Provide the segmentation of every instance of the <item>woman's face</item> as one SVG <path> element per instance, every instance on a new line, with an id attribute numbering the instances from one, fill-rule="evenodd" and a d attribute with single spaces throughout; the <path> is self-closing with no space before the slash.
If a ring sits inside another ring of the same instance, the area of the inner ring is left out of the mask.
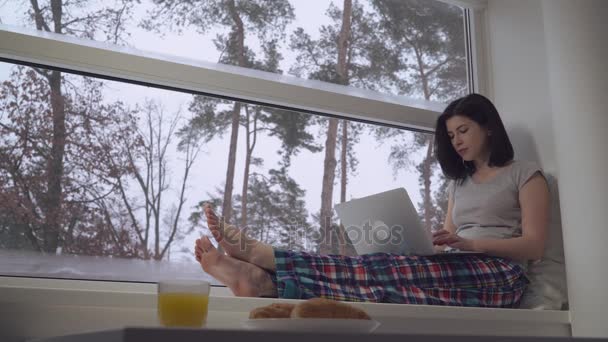
<path id="1" fill-rule="evenodd" d="M 465 116 L 455 115 L 450 118 L 446 121 L 447 131 L 451 141 L 452 145 L 458 154 L 466 161 L 485 159 L 489 153 L 488 138 L 488 130 L 477 123 L 476 121 L 472 120 Z"/>

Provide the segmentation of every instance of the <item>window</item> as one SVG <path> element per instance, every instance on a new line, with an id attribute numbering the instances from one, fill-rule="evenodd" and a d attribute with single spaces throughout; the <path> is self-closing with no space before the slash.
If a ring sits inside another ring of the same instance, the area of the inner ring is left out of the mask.
<path id="1" fill-rule="evenodd" d="M 35 7 L 26 2 L 13 1 L 0 4 L 0 19 L 2 23 L 128 46 L 144 51 L 156 52 L 208 62 L 226 64 L 388 93 L 429 100 L 444 100 L 463 95 L 467 88 L 464 9 L 440 1 L 352 0 L 318 0 L 313 7 L 308 0 L 206 1 L 202 4 L 194 1 L 171 1 L 149 0 L 138 1 L 112 0 L 106 1 L 94 0 L 85 2 L 62 1 L 61 8 L 53 9 L 49 1 L 36 1 L 39 5 Z M 54 26 L 56 19 L 61 25 Z M 40 18 L 39 24 L 33 18 Z"/>
<path id="2" fill-rule="evenodd" d="M 184 70 L 230 74 L 230 90 L 220 90 L 223 80 L 219 75 L 218 88 L 203 92 L 187 82 L 189 73 L 178 73 L 180 83 L 162 84 L 159 75 L 173 71 L 172 59 L 126 49 L 88 45 L 84 42 L 26 34 L 23 41 L 34 39 L 55 48 L 37 52 L 37 44 L 23 44 L 23 49 L 32 49 L 31 56 L 2 54 L 7 63 L 0 63 L 0 252 L 4 255 L 0 273 L 7 275 L 143 281 L 156 281 L 161 274 L 201 274 L 191 252 L 195 238 L 208 233 L 200 216 L 200 202 L 209 200 L 231 223 L 248 227 L 248 234 L 277 246 L 327 253 L 347 252 L 335 243 L 321 244 L 320 235 L 340 232 L 332 210 L 335 203 L 402 186 L 418 205 L 421 219 L 430 229 L 441 224 L 446 206 L 445 184 L 432 152 L 432 114 L 443 106 L 428 100 L 445 100 L 467 92 L 462 9 L 437 2 L 356 1 L 328 2 L 325 14 L 303 14 L 306 6 L 298 1 L 277 1 L 267 10 L 283 13 L 284 26 L 256 27 L 269 24 L 262 17 L 245 23 L 248 53 L 237 54 L 231 25 L 203 31 L 191 25 L 199 19 L 181 3 L 162 11 L 154 2 L 106 4 L 65 10 L 63 34 L 100 39 L 109 35 L 113 42 L 168 53 L 175 40 L 185 49 L 184 37 L 214 42 L 220 53 L 203 58 L 274 73 L 289 73 L 315 81 L 301 81 L 262 73 L 191 64 Z M 27 16 L 39 10 L 8 2 L 0 8 L 0 18 L 6 23 L 9 13 L 23 13 L 21 24 L 37 27 Z M 45 53 L 61 54 L 64 46 L 75 43 L 78 52 L 60 63 Z M 138 68 L 136 61 L 154 62 L 147 76 L 133 76 L 127 72 Z M 125 59 L 94 63 L 95 56 L 104 61 L 106 51 Z M 394 18 L 417 13 L 410 27 Z M 52 9 L 41 2 L 40 12 L 48 24 Z M 342 32 L 350 32 L 351 40 L 335 45 Z M 343 24 L 343 13 L 352 11 L 350 25 Z M 107 73 L 99 65 L 124 67 Z M 326 150 L 332 151 L 334 163 L 326 163 Z M 279 89 L 290 89 L 281 100 L 277 100 Z M 322 200 L 323 189 L 334 194 Z M 335 181 L 323 182 L 324 175 L 330 175 Z M 325 18 L 312 22 L 306 15 Z M 366 91 L 352 90 L 341 86 L 355 86 Z M 318 81 L 338 83 L 340 88 Z M 265 1 L 247 3 L 265 6 Z M 12 34 L 7 27 L 0 34 Z M 407 39 L 399 32 L 413 35 Z M 218 6 L 215 11 L 228 11 Z"/>

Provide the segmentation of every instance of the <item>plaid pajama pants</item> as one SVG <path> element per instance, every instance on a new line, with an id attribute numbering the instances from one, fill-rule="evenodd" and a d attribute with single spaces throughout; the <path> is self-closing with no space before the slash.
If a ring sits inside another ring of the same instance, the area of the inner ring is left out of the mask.
<path id="1" fill-rule="evenodd" d="M 343 301 L 355 301 L 415 304 L 510 308 L 517 307 L 528 283 L 521 266 L 507 259 L 482 255 L 461 255 L 453 254 L 429 256 L 409 256 L 381 253 L 352 257 L 336 255 L 317 255 L 301 252 L 275 250 L 276 273 L 271 276 L 276 286 L 279 298 L 305 299 L 319 297 Z"/>

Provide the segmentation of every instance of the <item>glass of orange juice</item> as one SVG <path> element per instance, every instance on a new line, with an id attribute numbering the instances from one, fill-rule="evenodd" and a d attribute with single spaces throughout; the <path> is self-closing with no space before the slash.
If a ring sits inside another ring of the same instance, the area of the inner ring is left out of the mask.
<path id="1" fill-rule="evenodd" d="M 158 282 L 158 315 L 160 323 L 166 327 L 176 327 L 199 328 L 205 325 L 208 311 L 209 294 L 210 286 L 209 282 L 201 280 L 164 280 Z"/>

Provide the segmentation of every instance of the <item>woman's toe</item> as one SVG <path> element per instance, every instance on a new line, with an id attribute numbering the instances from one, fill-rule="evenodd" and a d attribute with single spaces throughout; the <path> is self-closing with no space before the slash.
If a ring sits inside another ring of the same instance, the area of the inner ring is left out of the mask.
<path id="1" fill-rule="evenodd" d="M 200 244 L 199 246 L 204 250 L 202 251 L 208 252 L 215 251 L 216 249 L 211 242 L 209 238 L 205 236 L 201 239 L 200 240 Z"/>

